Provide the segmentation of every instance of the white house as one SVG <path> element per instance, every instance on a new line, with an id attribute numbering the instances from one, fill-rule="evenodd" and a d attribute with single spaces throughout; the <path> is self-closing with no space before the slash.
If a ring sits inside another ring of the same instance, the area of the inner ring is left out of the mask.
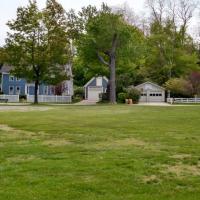
<path id="1" fill-rule="evenodd" d="M 85 99 L 89 100 L 90 101 L 99 101 L 100 99 L 100 94 L 102 93 L 106 93 L 107 88 L 108 84 L 108 79 L 104 76 L 105 77 L 100 76 L 98 77 L 93 77 L 89 82 L 85 84 L 84 88 L 85 92 Z"/>
<path id="2" fill-rule="evenodd" d="M 165 89 L 162 87 L 154 83 L 150 82 L 146 82 L 144 83 L 139 85 L 134 88 L 138 89 L 141 93 L 140 103 L 141 102 L 165 102 Z"/>

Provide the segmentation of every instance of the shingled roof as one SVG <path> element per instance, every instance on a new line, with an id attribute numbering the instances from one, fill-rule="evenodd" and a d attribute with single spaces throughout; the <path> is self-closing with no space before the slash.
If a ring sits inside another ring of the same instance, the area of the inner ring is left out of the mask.
<path id="1" fill-rule="evenodd" d="M 14 68 L 12 67 L 7 65 L 3 65 L 0 69 L 0 73 L 8 73 Z"/>

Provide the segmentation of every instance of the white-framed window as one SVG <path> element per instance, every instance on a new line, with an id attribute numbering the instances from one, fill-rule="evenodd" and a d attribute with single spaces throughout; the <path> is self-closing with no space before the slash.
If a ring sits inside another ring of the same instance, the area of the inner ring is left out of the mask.
<path id="1" fill-rule="evenodd" d="M 102 77 L 97 77 L 96 80 L 96 86 L 102 86 Z"/>
<path id="2" fill-rule="evenodd" d="M 9 76 L 9 81 L 14 81 L 14 76 Z"/>
<path id="3" fill-rule="evenodd" d="M 21 87 L 20 86 L 16 86 L 16 95 L 19 95 L 20 93 Z"/>
<path id="4" fill-rule="evenodd" d="M 16 77 L 16 81 L 21 81 L 21 78 Z"/>
<path id="5" fill-rule="evenodd" d="M 14 86 L 9 86 L 9 94 L 12 95 L 14 94 Z"/>

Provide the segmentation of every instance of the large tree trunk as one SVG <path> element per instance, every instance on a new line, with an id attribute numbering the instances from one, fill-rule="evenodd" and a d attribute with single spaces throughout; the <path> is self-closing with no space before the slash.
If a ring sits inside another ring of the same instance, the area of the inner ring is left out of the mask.
<path id="1" fill-rule="evenodd" d="M 115 55 L 111 55 L 110 62 L 110 82 L 109 87 L 110 85 L 110 89 L 109 93 L 110 91 L 109 97 L 111 105 L 112 104 L 116 104 L 116 64 Z"/>
<path id="2" fill-rule="evenodd" d="M 37 79 L 35 82 L 34 96 L 34 104 L 38 104 L 38 92 L 39 86 L 39 82 Z"/>
<path id="3" fill-rule="evenodd" d="M 97 50 L 97 55 L 101 63 L 102 63 L 108 66 L 110 71 L 109 90 L 110 88 L 109 95 L 109 99 L 111 104 L 116 104 L 116 52 L 118 39 L 118 35 L 117 33 L 113 35 L 112 46 L 111 50 L 106 51 L 102 52 L 105 53 L 103 54 L 109 57 L 109 62 L 106 62 L 103 57 L 102 57 L 98 51 Z"/>

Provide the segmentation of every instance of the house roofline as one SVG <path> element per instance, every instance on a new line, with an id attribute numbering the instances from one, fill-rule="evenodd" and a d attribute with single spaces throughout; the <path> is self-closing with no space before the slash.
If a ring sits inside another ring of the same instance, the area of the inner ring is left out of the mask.
<path id="1" fill-rule="evenodd" d="M 164 87 L 160 86 L 157 84 L 150 81 L 146 81 L 148 82 L 145 82 L 134 87 L 137 88 L 146 84 L 151 84 L 157 87 L 158 87 L 163 90 L 166 90 Z"/>
<path id="2" fill-rule="evenodd" d="M 107 81 L 109 81 L 106 76 L 96 76 L 98 77 L 94 77 L 84 85 L 84 88 L 88 86 L 93 80 L 99 77 L 101 77 L 105 79 Z"/>

